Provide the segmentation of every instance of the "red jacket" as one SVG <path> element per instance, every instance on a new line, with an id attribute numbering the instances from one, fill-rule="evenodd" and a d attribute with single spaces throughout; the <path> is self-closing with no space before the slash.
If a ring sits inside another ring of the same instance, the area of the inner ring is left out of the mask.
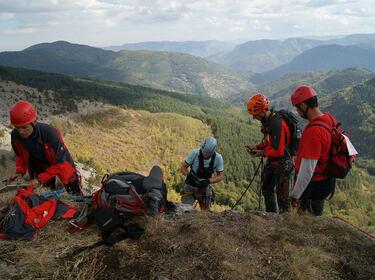
<path id="1" fill-rule="evenodd" d="M 65 185 L 73 181 L 76 177 L 76 171 L 74 162 L 68 151 L 58 130 L 49 125 L 37 122 L 33 129 L 36 131 L 36 136 L 33 144 L 37 145 L 41 145 L 44 156 L 48 163 L 46 167 L 43 171 L 39 172 L 33 166 L 30 161 L 30 152 L 16 129 L 12 130 L 11 140 L 13 149 L 16 155 L 16 173 L 23 174 L 28 172 L 31 178 L 37 177 L 42 183 L 44 183 L 57 176 Z"/>
<path id="2" fill-rule="evenodd" d="M 262 142 L 256 146 L 259 149 L 264 150 L 264 156 L 268 158 L 272 161 L 273 160 L 277 160 L 282 157 L 290 157 L 286 151 L 286 147 L 290 144 L 291 138 L 290 131 L 289 127 L 284 119 L 280 116 L 273 112 L 272 111 L 272 115 L 262 124 L 262 131 L 265 136 Z"/>

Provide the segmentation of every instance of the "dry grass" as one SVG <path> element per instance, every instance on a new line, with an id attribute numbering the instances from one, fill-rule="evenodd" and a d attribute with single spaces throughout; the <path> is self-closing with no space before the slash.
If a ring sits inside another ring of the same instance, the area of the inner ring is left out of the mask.
<path id="1" fill-rule="evenodd" d="M 370 279 L 375 272 L 374 260 L 375 254 L 375 242 L 346 226 L 327 218 L 319 219 L 307 216 L 299 216 L 292 213 L 280 216 L 258 212 L 244 213 L 231 212 L 211 213 L 197 212 L 174 218 L 170 217 L 144 218 L 138 222 L 146 228 L 146 233 L 139 241 L 125 240 L 112 247 L 100 247 L 80 252 L 79 249 L 94 243 L 99 237 L 94 225 L 83 232 L 71 235 L 65 232 L 66 222 L 53 222 L 39 232 L 34 241 L 30 242 L 16 241 L 1 241 L 0 250 L 0 278 L 25 279 L 157 279 L 164 276 L 170 279 Z M 14 273 L 11 278 L 12 268 Z"/>
<path id="2" fill-rule="evenodd" d="M 54 122 L 63 130 L 65 141 L 74 158 L 81 162 L 85 162 L 106 172 L 112 172 L 122 170 L 129 170 L 147 174 L 152 165 L 157 164 L 161 165 L 168 180 L 174 181 L 180 164 L 194 146 L 198 146 L 202 138 L 210 134 L 210 128 L 199 120 L 175 114 L 163 113 L 157 113 L 153 114 L 146 111 L 136 111 L 113 108 L 104 112 L 88 115 L 79 120 L 75 120 L 74 124 L 67 121 Z"/>

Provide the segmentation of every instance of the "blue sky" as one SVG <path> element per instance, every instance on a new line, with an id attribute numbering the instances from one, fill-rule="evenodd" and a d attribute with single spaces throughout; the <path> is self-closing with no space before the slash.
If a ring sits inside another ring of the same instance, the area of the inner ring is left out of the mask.
<path id="1" fill-rule="evenodd" d="M 166 1 L 161 0 L 5 0 L 0 0 L 0 51 L 9 50 L 20 50 L 36 43 L 63 40 L 96 46 L 118 45 L 131 42 L 166 40 L 182 41 L 187 40 L 251 40 L 268 38 L 273 39 L 302 36 L 321 36 L 360 33 L 375 33 L 375 0 L 246 0 L 242 1 L 234 0 L 195 0 L 191 1 L 185 0 Z"/>

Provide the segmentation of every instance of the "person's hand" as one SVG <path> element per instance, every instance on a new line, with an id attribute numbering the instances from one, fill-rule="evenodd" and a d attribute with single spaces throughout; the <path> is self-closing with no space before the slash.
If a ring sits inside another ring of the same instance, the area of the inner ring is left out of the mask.
<path id="1" fill-rule="evenodd" d="M 35 188 L 40 186 L 41 184 L 41 183 L 38 179 L 34 179 L 30 181 L 29 180 L 29 184 L 34 186 Z"/>
<path id="2" fill-rule="evenodd" d="M 291 206 L 294 208 L 299 208 L 300 203 L 299 199 L 292 197 L 290 197 Z"/>
<path id="3" fill-rule="evenodd" d="M 251 154 L 253 153 L 253 149 L 254 150 L 257 148 L 256 145 L 252 145 L 248 144 L 249 145 L 245 145 L 245 147 L 248 153 Z"/>
<path id="4" fill-rule="evenodd" d="M 208 187 L 206 186 L 210 185 L 210 180 L 208 179 L 204 179 L 200 181 L 200 185 L 203 187 Z"/>
<path id="5" fill-rule="evenodd" d="M 252 154 L 252 156 L 256 157 L 260 157 L 264 155 L 264 150 L 253 150 L 251 154 Z"/>

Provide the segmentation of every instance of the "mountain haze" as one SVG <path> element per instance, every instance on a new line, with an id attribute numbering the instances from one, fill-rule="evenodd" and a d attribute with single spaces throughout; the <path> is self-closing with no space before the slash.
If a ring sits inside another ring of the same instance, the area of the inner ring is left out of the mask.
<path id="1" fill-rule="evenodd" d="M 207 95 L 225 99 L 232 94 L 246 90 L 253 85 L 239 73 L 207 60 L 186 54 L 166 52 L 136 51 L 126 51 L 116 52 L 59 41 L 52 43 L 45 43 L 36 45 L 19 52 L 0 52 L 0 65 L 25 68 L 104 80 L 108 80 L 133 84 L 199 95 Z"/>
<path id="2" fill-rule="evenodd" d="M 277 78 L 288 73 L 297 72 L 303 72 L 317 70 L 327 70 L 342 69 L 352 67 L 362 67 L 371 70 L 375 70 L 375 48 L 371 47 L 350 46 L 330 45 L 326 45 L 322 46 L 319 46 L 304 52 L 296 57 L 290 62 L 265 73 L 264 74 Z"/>
<path id="3" fill-rule="evenodd" d="M 235 69 L 244 70 L 250 70 L 258 73 L 268 71 L 287 63 L 288 63 L 297 56 L 308 50 L 318 46 L 327 45 L 340 45 L 344 46 L 353 45 L 372 47 L 375 47 L 375 34 L 354 34 L 352 35 L 344 36 L 340 38 L 321 40 L 301 38 L 290 38 L 283 40 L 263 40 L 249 41 L 238 45 L 231 51 L 209 57 L 212 60 Z M 350 65 L 353 66 L 362 66 L 360 65 Z"/>
<path id="4" fill-rule="evenodd" d="M 296 56 L 306 50 L 322 44 L 322 41 L 300 38 L 291 38 L 283 41 L 273 40 L 264 40 L 250 41 L 236 46 L 231 52 L 209 58 L 219 63 L 223 64 L 235 69 L 253 71 L 258 73 L 266 71 L 274 68 L 288 62 Z"/>
<path id="5" fill-rule="evenodd" d="M 128 50 L 142 50 L 159 51 L 176 52 L 189 54 L 200 57 L 205 58 L 221 53 L 231 51 L 235 46 L 235 44 L 231 42 L 227 42 L 212 40 L 208 41 L 186 41 L 182 42 L 166 41 L 152 41 L 148 42 L 132 43 L 124 44 L 120 46 L 116 46 L 104 47 L 103 49 L 115 51 Z"/>

